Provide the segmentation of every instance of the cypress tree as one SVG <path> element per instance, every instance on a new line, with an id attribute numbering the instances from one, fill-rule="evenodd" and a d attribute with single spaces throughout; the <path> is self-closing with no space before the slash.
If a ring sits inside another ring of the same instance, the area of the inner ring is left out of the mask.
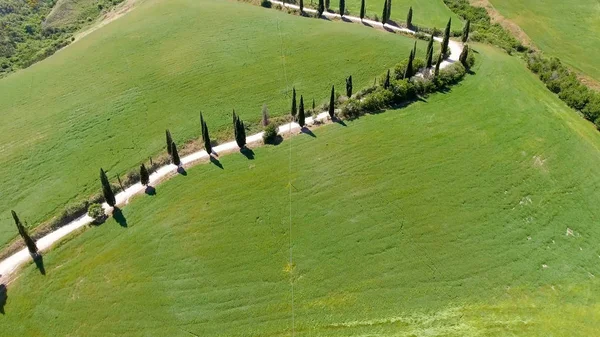
<path id="1" fill-rule="evenodd" d="M 210 156 L 212 152 L 212 147 L 209 135 L 209 133 L 207 125 L 205 121 L 203 121 L 203 136 L 204 146 L 206 151 Z"/>
<path id="2" fill-rule="evenodd" d="M 416 53 L 417 41 L 415 41 L 414 44 L 412 52 L 413 58 L 413 60 L 415 56 L 416 58 Z"/>
<path id="3" fill-rule="evenodd" d="M 470 20 L 467 20 L 467 21 L 464 27 L 463 26 L 462 38 L 462 42 L 465 43 L 467 42 L 469 34 L 470 26 Z"/>
<path id="4" fill-rule="evenodd" d="M 263 104 L 262 111 L 262 118 L 261 123 L 263 127 L 266 127 L 269 123 L 268 108 L 266 104 Z"/>
<path id="5" fill-rule="evenodd" d="M 314 114 L 316 110 L 315 101 L 313 98 L 312 105 L 312 110 Z"/>
<path id="6" fill-rule="evenodd" d="M 330 98 L 329 107 L 329 111 L 328 111 L 331 118 L 333 119 L 335 111 L 335 95 L 334 86 L 332 86 Z"/>
<path id="7" fill-rule="evenodd" d="M 439 76 L 440 66 L 442 62 L 443 58 L 442 54 L 439 54 L 436 64 L 435 69 L 435 73 L 434 71 L 435 76 Z"/>
<path id="8" fill-rule="evenodd" d="M 177 148 L 175 142 L 172 142 L 171 151 L 172 163 L 177 166 L 180 166 L 181 164 L 180 158 L 178 154 Z"/>
<path id="9" fill-rule="evenodd" d="M 295 117 L 297 113 L 296 95 L 296 91 L 294 87 L 293 89 L 292 101 L 291 112 L 292 117 Z"/>
<path id="10" fill-rule="evenodd" d="M 385 0 L 382 16 L 381 22 L 385 25 L 387 22 L 387 16 L 388 4 L 388 0 Z"/>
<path id="11" fill-rule="evenodd" d="M 240 149 L 244 148 L 246 144 L 246 138 L 245 127 L 239 116 L 236 116 L 234 111 L 234 119 L 233 123 L 235 135 L 235 139 L 237 144 Z"/>
<path id="12" fill-rule="evenodd" d="M 387 0 L 387 13 L 386 22 L 388 22 L 389 21 L 391 16 L 391 12 L 392 0 Z"/>
<path id="13" fill-rule="evenodd" d="M 407 28 L 411 29 L 412 27 L 412 20 L 413 12 L 412 5 L 409 9 L 407 16 Z"/>
<path id="14" fill-rule="evenodd" d="M 303 0 L 300 0 L 299 3 L 299 9 L 301 14 L 303 13 L 304 3 L 303 5 Z"/>
<path id="15" fill-rule="evenodd" d="M 386 89 L 390 87 L 390 70 L 388 69 L 386 77 L 383 88 Z"/>
<path id="16" fill-rule="evenodd" d="M 27 247 L 31 255 L 37 255 L 38 251 L 38 249 L 34 241 L 29 235 L 29 234 L 26 229 L 22 224 L 15 211 L 11 210 L 12 215 L 16 225 L 19 233 Z"/>
<path id="17" fill-rule="evenodd" d="M 166 135 L 167 151 L 170 156 L 171 153 L 171 149 L 172 137 L 170 132 L 167 128 L 166 133 Z"/>
<path id="18" fill-rule="evenodd" d="M 469 49 L 468 45 L 464 45 L 463 49 L 459 57 L 459 60 L 464 67 L 467 68 L 468 68 L 467 60 L 469 51 Z"/>
<path id="19" fill-rule="evenodd" d="M 413 64 L 414 54 L 412 50 L 408 60 L 403 79 L 410 79 L 413 75 L 414 77 Z"/>
<path id="20" fill-rule="evenodd" d="M 149 173 L 146 168 L 144 164 L 143 163 L 140 167 L 140 180 L 142 185 L 147 186 L 149 183 Z"/>
<path id="21" fill-rule="evenodd" d="M 442 43 L 441 54 L 445 56 L 447 54 L 448 50 L 449 41 L 451 25 L 451 18 L 450 18 L 445 29 L 444 35 Z"/>
<path id="22" fill-rule="evenodd" d="M 428 43 L 426 55 L 426 66 L 427 68 L 431 68 L 433 64 L 432 62 L 433 56 L 433 43 L 434 41 L 433 34 L 432 34 Z"/>
<path id="23" fill-rule="evenodd" d="M 324 7 L 324 3 L 323 1 L 325 0 L 319 0 L 318 6 L 317 10 L 319 18 L 323 13 L 325 9 Z"/>
<path id="24" fill-rule="evenodd" d="M 328 11 L 330 8 L 330 0 L 325 0 L 325 7 Z"/>
<path id="25" fill-rule="evenodd" d="M 346 95 L 349 99 L 352 95 L 353 87 L 352 80 L 352 76 L 349 76 L 346 80 Z"/>
<path id="26" fill-rule="evenodd" d="M 344 16 L 345 10 L 345 0 L 340 0 L 339 5 L 340 15 L 343 16 Z"/>
<path id="27" fill-rule="evenodd" d="M 305 115 L 304 106 L 303 97 L 301 94 L 299 109 L 298 119 L 298 123 L 302 128 L 306 125 L 305 122 Z"/>
<path id="28" fill-rule="evenodd" d="M 365 15 L 365 0 L 361 0 L 360 15 L 361 22 L 364 19 Z"/>
<path id="29" fill-rule="evenodd" d="M 112 189 L 109 181 L 105 173 L 101 167 L 100 176 L 101 183 L 102 185 L 103 195 L 106 201 L 109 206 L 114 207 L 116 203 L 116 200 Z"/>

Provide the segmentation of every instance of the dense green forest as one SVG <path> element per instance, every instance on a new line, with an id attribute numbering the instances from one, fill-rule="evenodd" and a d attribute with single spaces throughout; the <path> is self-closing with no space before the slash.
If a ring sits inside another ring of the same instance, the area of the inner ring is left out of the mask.
<path id="1" fill-rule="evenodd" d="M 87 23 L 92 21 L 103 12 L 123 0 L 0 0 L 0 77 L 15 70 L 24 68 L 51 55 L 57 50 L 70 43 L 73 38 L 73 34 Z"/>

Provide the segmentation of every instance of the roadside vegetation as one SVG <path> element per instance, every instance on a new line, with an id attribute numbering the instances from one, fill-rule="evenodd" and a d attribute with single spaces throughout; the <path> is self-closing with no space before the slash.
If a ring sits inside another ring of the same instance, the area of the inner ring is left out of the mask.
<path id="1" fill-rule="evenodd" d="M 292 301 L 290 283 L 294 285 L 294 329 L 297 336 L 395 335 L 504 336 L 595 335 L 598 318 L 598 257 L 599 177 L 593 173 L 600 162 L 597 152 L 600 140 L 596 131 L 544 88 L 519 59 L 488 46 L 473 44 L 470 49 L 478 51 L 473 73 L 447 93 L 432 95 L 405 108 L 314 129 L 314 137 L 303 134 L 285 141 L 285 146 L 256 147 L 254 161 L 239 155 L 222 156 L 223 171 L 213 165 L 201 165 L 161 185 L 155 197 L 139 196 L 122 210 L 127 228 L 112 220 L 69 240 L 44 257 L 47 276 L 41 276 L 34 265 L 27 266 L 8 289 L 1 326 L 12 335 L 196 335 L 259 336 L 291 334 Z M 298 114 L 303 91 L 298 89 Z M 290 241 L 294 256 L 290 262 Z"/>

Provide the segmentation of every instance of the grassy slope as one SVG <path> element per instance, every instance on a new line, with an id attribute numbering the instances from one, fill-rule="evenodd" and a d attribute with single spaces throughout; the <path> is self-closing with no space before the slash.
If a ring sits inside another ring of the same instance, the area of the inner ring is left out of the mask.
<path id="1" fill-rule="evenodd" d="M 0 125 L 0 186 L 3 196 L 0 200 L 0 246 L 16 235 L 9 211 L 14 209 L 33 225 L 50 217 L 66 204 L 99 191 L 98 172 L 100 167 L 108 169 L 111 177 L 122 174 L 164 148 L 164 129 L 169 128 L 178 142 L 200 136 L 198 112 L 203 111 L 213 134 L 219 129 L 229 128 L 233 107 L 246 121 L 258 122 L 263 102 L 269 105 L 271 115 L 283 114 L 289 108 L 291 87 L 295 86 L 309 101 L 314 98 L 319 102 L 327 100 L 332 83 L 342 89 L 345 77 L 351 74 L 357 89 L 373 82 L 374 77 L 406 56 L 415 40 L 355 25 L 302 18 L 234 1 L 186 0 L 162 1 L 148 1 L 132 12 L 46 60 L 0 81 L 0 113 L 7 122 Z M 421 41 L 418 48 L 424 49 L 426 43 Z"/>
<path id="2" fill-rule="evenodd" d="M 541 49 L 550 55 L 556 56 L 575 69 L 588 75 L 600 82 L 600 69 L 597 65 L 600 52 L 600 9 L 599 1 L 591 0 L 568 1 L 552 0 L 544 1 L 543 5 L 533 0 L 490 0 L 500 13 L 520 26 Z"/>
<path id="3" fill-rule="evenodd" d="M 460 18 L 453 13 L 441 0 L 426 0 L 422 1 L 408 0 L 393 0 L 392 5 L 392 12 L 391 19 L 406 23 L 406 19 L 409 7 L 413 6 L 413 24 L 426 27 L 444 29 L 450 17 L 454 23 L 454 28 L 458 29 L 462 28 Z M 366 0 L 366 14 L 370 17 L 377 15 L 378 19 L 382 16 L 384 0 Z M 346 0 L 346 6 L 348 11 L 353 15 L 358 16 L 360 13 L 360 8 L 361 0 Z M 335 0 L 331 0 L 331 8 L 335 10 L 339 9 L 339 1 Z M 314 0 L 314 8 L 319 1 Z M 304 3 L 310 5 L 310 0 Z"/>
<path id="4" fill-rule="evenodd" d="M 98 7 L 99 0 L 57 0 L 53 10 L 48 15 L 44 23 L 44 27 L 59 28 L 63 28 L 73 24 L 78 24 L 80 20 L 95 19 L 102 10 Z"/>
<path id="5" fill-rule="evenodd" d="M 207 165 L 189 170 L 188 177 L 179 177 L 159 187 L 157 197 L 140 197 L 124 209 L 129 228 L 120 228 L 113 220 L 68 242 L 46 256 L 47 276 L 40 276 L 34 266 L 28 266 L 9 290 L 5 316 L 0 316 L 5 335 L 189 335 L 290 335 L 291 313 L 288 259 L 290 205 L 287 184 L 291 176 L 296 334 L 303 336 L 393 335 L 464 336 L 593 336 L 600 316 L 598 281 L 589 275 L 600 275 L 598 260 L 600 181 L 595 169 L 600 163 L 600 140 L 595 130 L 552 95 L 518 60 L 488 47 L 474 46 L 481 52 L 476 72 L 448 94 L 440 94 L 401 110 L 362 118 L 344 127 L 336 124 L 315 129 L 316 139 L 303 135 L 276 147 L 257 148 L 254 162 L 237 155 L 222 157 L 223 170 Z M 576 236 L 564 235 L 570 227 Z"/>

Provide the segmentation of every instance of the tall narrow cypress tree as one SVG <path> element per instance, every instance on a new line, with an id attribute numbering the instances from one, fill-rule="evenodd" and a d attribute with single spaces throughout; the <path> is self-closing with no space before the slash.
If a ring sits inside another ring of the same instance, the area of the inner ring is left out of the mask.
<path id="1" fill-rule="evenodd" d="M 451 18 L 450 18 L 445 29 L 441 50 L 441 54 L 445 56 L 447 54 L 448 50 L 449 41 L 451 25 Z"/>
<path id="2" fill-rule="evenodd" d="M 299 109 L 298 119 L 298 123 L 302 128 L 306 125 L 305 122 L 305 115 L 304 106 L 303 97 L 301 94 Z"/>
<path id="3" fill-rule="evenodd" d="M 209 133 L 207 125 L 205 121 L 203 121 L 203 138 L 204 146 L 206 151 L 210 156 L 212 153 L 212 147 L 209 135 Z"/>
<path id="4" fill-rule="evenodd" d="M 149 183 L 149 173 L 147 169 L 143 163 L 142 163 L 140 167 L 140 181 L 142 185 L 147 186 Z"/>
<path id="5" fill-rule="evenodd" d="M 29 235 L 29 234 L 26 229 L 22 224 L 15 211 L 11 210 L 12 215 L 16 225 L 19 233 L 27 247 L 31 255 L 37 255 L 38 251 L 38 249 L 34 241 Z"/>
<path id="6" fill-rule="evenodd" d="M 352 95 L 353 87 L 352 80 L 352 76 L 349 76 L 346 80 L 346 95 L 349 99 Z"/>
<path id="7" fill-rule="evenodd" d="M 413 75 L 414 77 L 413 63 L 414 55 L 413 51 L 411 51 L 407 64 L 404 75 L 403 79 L 410 79 Z"/>
<path id="8" fill-rule="evenodd" d="M 465 43 L 467 42 L 469 34 L 470 26 L 470 20 L 467 20 L 467 21 L 464 27 L 463 26 L 462 38 L 462 42 Z"/>
<path id="9" fill-rule="evenodd" d="M 345 0 L 340 0 L 339 5 L 340 15 L 343 16 L 344 16 L 345 12 Z"/>
<path id="10" fill-rule="evenodd" d="M 383 89 L 388 89 L 390 86 L 390 70 L 388 69 L 385 81 L 383 87 L 385 88 Z"/>
<path id="11" fill-rule="evenodd" d="M 246 138 L 245 127 L 239 116 L 236 116 L 234 111 L 234 121 L 233 123 L 235 135 L 235 139 L 237 144 L 240 149 L 244 148 L 246 144 Z"/>
<path id="12" fill-rule="evenodd" d="M 177 166 L 180 166 L 181 164 L 180 158 L 178 154 L 177 148 L 175 142 L 172 142 L 171 151 L 172 163 Z"/>
<path id="13" fill-rule="evenodd" d="M 409 9 L 407 16 L 407 28 L 411 29 L 412 27 L 412 22 L 413 12 L 412 5 Z"/>
<path id="14" fill-rule="evenodd" d="M 315 113 L 316 111 L 315 101 L 313 98 L 312 105 L 312 112 Z"/>
<path id="15" fill-rule="evenodd" d="M 299 3 L 299 8 L 301 15 L 303 12 L 304 5 L 303 0 L 300 0 Z"/>
<path id="16" fill-rule="evenodd" d="M 431 68 L 433 64 L 432 62 L 433 56 L 433 43 L 434 41 L 433 34 L 432 34 L 429 40 L 427 48 L 426 57 L 426 66 L 427 68 Z"/>
<path id="17" fill-rule="evenodd" d="M 436 64 L 435 69 L 435 73 L 434 71 L 435 76 L 438 76 L 439 74 L 440 68 L 443 58 L 442 54 L 439 54 Z"/>
<path id="18" fill-rule="evenodd" d="M 330 8 L 330 0 L 325 0 L 325 6 L 326 10 L 329 10 Z"/>
<path id="19" fill-rule="evenodd" d="M 292 117 L 295 117 L 297 113 L 296 95 L 296 91 L 294 87 L 293 89 L 292 100 L 291 113 Z"/>
<path id="20" fill-rule="evenodd" d="M 105 173 L 101 167 L 100 174 L 100 178 L 102 186 L 103 195 L 106 201 L 109 206 L 114 207 L 116 203 L 116 201 L 114 193 L 112 189 L 109 181 Z"/>
<path id="21" fill-rule="evenodd" d="M 335 95 L 334 86 L 332 86 L 330 98 L 329 107 L 329 111 L 328 111 L 331 118 L 333 119 L 335 111 Z"/>
<path id="22" fill-rule="evenodd" d="M 413 56 L 413 60 L 416 56 L 416 53 L 417 41 L 415 41 L 414 44 L 412 52 Z"/>
<path id="23" fill-rule="evenodd" d="M 167 128 L 166 133 L 166 137 L 167 151 L 170 156 L 171 153 L 171 149 L 172 137 L 170 132 Z"/>
<path id="24" fill-rule="evenodd" d="M 364 19 L 365 15 L 365 0 L 361 0 L 360 15 L 361 22 Z"/>
<path id="25" fill-rule="evenodd" d="M 387 23 L 387 19 L 388 1 L 390 0 L 385 0 L 382 16 L 381 21 L 382 24 L 386 24 Z"/>
<path id="26" fill-rule="evenodd" d="M 386 22 L 388 22 L 390 20 L 391 14 L 392 0 L 387 0 L 387 15 Z"/>
<path id="27" fill-rule="evenodd" d="M 467 58 L 468 58 L 469 49 L 468 45 L 465 44 L 461 53 L 459 57 L 459 60 L 464 67 L 467 68 L 468 68 Z"/>
<path id="28" fill-rule="evenodd" d="M 317 10 L 319 18 L 321 16 L 322 16 L 323 13 L 325 9 L 324 4 L 324 0 L 319 0 L 318 6 Z"/>

